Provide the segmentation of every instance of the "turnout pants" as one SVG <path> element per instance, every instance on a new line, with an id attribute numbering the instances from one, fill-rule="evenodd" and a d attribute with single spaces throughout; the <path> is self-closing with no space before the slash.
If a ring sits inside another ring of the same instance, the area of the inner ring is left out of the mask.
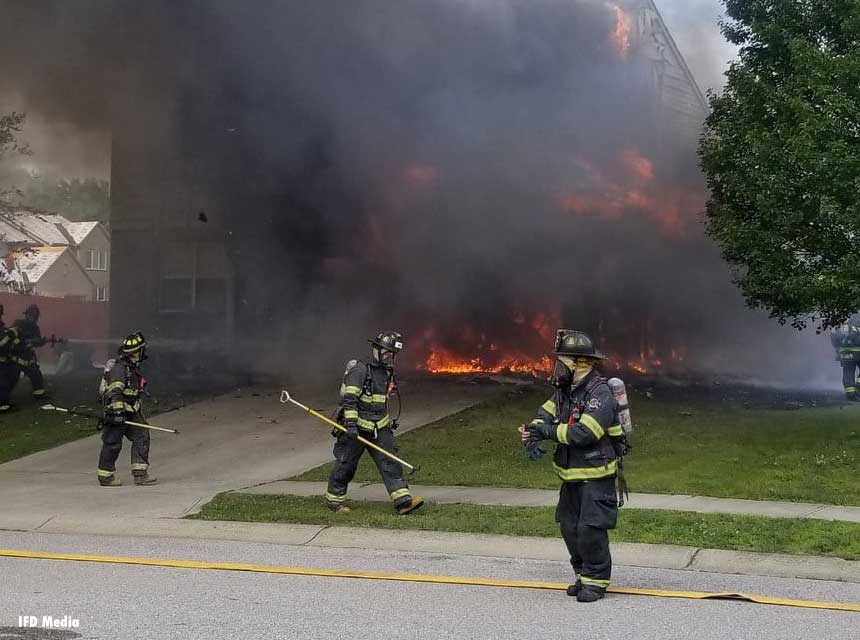
<path id="1" fill-rule="evenodd" d="M 0 363 L 0 406 L 9 406 L 11 394 L 17 384 L 20 375 L 20 371 L 18 367 L 15 363 L 9 361 Z"/>
<path id="2" fill-rule="evenodd" d="M 604 590 L 609 586 L 612 566 L 609 544 L 608 531 L 616 526 L 618 512 L 617 497 L 615 487 L 615 476 L 593 480 L 572 482 L 564 482 L 561 487 L 556 514 L 556 520 L 560 526 L 561 533 L 571 557 L 571 563 L 583 586 L 589 585 Z"/>
<path id="3" fill-rule="evenodd" d="M 333 453 L 335 458 L 334 467 L 329 479 L 326 499 L 330 502 L 341 503 L 345 501 L 349 483 L 354 478 L 361 455 L 367 450 L 379 470 L 387 490 L 396 507 L 409 503 L 412 498 L 407 484 L 403 477 L 402 466 L 375 450 L 367 447 L 359 441 L 348 438 L 345 433 L 340 433 L 334 446 Z M 398 451 L 394 434 L 388 426 L 378 430 L 374 443 L 395 455 Z M 374 440 L 371 433 L 361 430 L 360 435 L 369 440 Z"/>
<path id="4" fill-rule="evenodd" d="M 31 381 L 32 391 L 32 395 L 37 397 L 45 395 L 44 382 L 43 375 L 37 362 L 27 365 L 22 365 L 21 370 L 27 378 Z"/>
<path id="5" fill-rule="evenodd" d="M 852 360 L 843 360 L 841 364 L 843 372 L 843 385 L 846 397 L 846 398 L 851 399 L 858 397 L 857 380 L 857 368 L 860 367 L 860 362 Z"/>
<path id="6" fill-rule="evenodd" d="M 149 464 L 150 436 L 149 430 L 139 427 L 124 424 L 116 425 L 107 424 L 103 427 L 102 436 L 102 446 L 99 459 L 98 474 L 99 478 L 108 479 L 114 475 L 116 461 L 122 449 L 123 437 L 127 438 L 131 443 L 131 463 L 130 467 L 133 475 L 138 476 L 146 475 Z M 127 415 L 128 420 L 144 423 L 145 419 L 139 414 Z"/>

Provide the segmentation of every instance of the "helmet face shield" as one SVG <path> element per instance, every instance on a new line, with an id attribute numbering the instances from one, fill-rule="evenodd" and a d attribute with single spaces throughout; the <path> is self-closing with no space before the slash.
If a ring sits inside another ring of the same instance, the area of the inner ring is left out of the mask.
<path id="1" fill-rule="evenodd" d="M 402 335 L 396 332 L 384 332 L 379 334 L 376 339 L 368 341 L 372 344 L 372 353 L 374 361 L 383 365 L 393 370 L 396 354 L 402 350 L 404 346 Z"/>

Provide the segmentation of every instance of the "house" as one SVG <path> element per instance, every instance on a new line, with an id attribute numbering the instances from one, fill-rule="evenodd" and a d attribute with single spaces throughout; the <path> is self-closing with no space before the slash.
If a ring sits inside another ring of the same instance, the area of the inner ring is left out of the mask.
<path id="1" fill-rule="evenodd" d="M 72 222 L 60 215 L 22 208 L 0 208 L 0 256 L 3 260 L 0 278 L 8 290 L 42 296 L 75 298 L 90 301 L 106 302 L 109 297 L 110 236 L 105 226 L 97 222 Z"/>

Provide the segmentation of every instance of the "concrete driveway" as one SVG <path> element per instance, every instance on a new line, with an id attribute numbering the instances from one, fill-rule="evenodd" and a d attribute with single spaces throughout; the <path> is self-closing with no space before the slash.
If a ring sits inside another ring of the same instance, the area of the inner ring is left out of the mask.
<path id="1" fill-rule="evenodd" d="M 140 518 L 179 518 L 191 512 L 220 492 L 287 478 L 330 460 L 333 441 L 328 427 L 296 407 L 279 403 L 280 389 L 243 389 L 158 416 L 151 422 L 182 431 L 180 435 L 152 432 L 151 472 L 160 482 L 152 487 L 134 487 L 128 468 L 130 443 L 126 441 L 116 471 L 127 487 L 103 488 L 97 485 L 96 473 L 100 442 L 99 436 L 89 437 L 0 465 L 0 529 L 89 532 L 88 521 L 114 519 Z M 401 433 L 466 408 L 500 389 L 500 385 L 475 385 L 460 381 L 430 379 L 403 384 L 404 412 L 401 421 Z M 289 389 L 298 400 L 328 414 L 336 404 L 336 389 L 294 388 Z M 408 459 L 408 450 L 401 453 Z"/>

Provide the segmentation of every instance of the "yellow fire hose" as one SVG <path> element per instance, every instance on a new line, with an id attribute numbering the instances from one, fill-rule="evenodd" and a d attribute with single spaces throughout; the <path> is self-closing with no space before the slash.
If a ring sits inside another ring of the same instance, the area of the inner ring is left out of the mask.
<path id="1" fill-rule="evenodd" d="M 327 417 L 292 398 L 287 390 L 282 390 L 280 398 L 280 402 L 285 404 L 289 402 L 297 406 L 313 416 L 321 420 L 340 431 L 346 433 L 348 429 Z M 361 436 L 357 436 L 357 440 L 363 444 L 379 452 L 392 460 L 409 469 L 411 474 L 417 471 L 419 467 L 414 466 L 403 460 L 386 450 Z"/>

